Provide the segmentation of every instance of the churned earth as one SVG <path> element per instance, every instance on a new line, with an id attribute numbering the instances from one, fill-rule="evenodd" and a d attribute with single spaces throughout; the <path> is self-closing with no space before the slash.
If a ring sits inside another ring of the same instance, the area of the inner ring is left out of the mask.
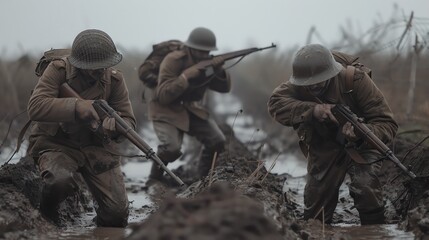
<path id="1" fill-rule="evenodd" d="M 229 126 L 222 126 L 228 141 L 225 152 L 217 155 L 212 173 L 202 180 L 197 177 L 194 161 L 198 158 L 198 150 L 188 156 L 189 162 L 176 168 L 174 172 L 185 181 L 187 187 L 178 187 L 171 180 L 146 186 L 144 178 L 139 179 L 130 174 L 125 176 L 130 203 L 130 225 L 126 229 L 104 228 L 96 228 L 92 219 L 95 215 L 90 195 L 82 183 L 80 191 L 61 205 L 59 221 L 55 224 L 43 218 L 38 211 L 40 185 L 41 180 L 30 158 L 24 158 L 17 163 L 3 166 L 0 171 L 0 239 L 242 239 L 390 239 L 426 238 L 429 233 L 429 188 L 425 177 L 429 172 L 429 149 L 423 144 L 418 144 L 418 139 L 400 135 L 392 147 L 399 159 L 403 159 L 406 166 L 411 165 L 414 172 L 421 177 L 411 181 L 389 162 L 385 161 L 381 178 L 384 185 L 388 224 L 377 226 L 361 227 L 352 200 L 348 194 L 347 181 L 342 187 L 333 225 L 329 226 L 315 220 L 303 221 L 302 193 L 306 177 L 286 174 L 273 174 L 268 172 L 272 168 L 259 160 L 256 153 L 248 151 L 248 146 L 237 139 Z M 151 163 L 147 163 L 144 171 L 148 171 Z M 124 167 L 131 166 L 128 162 Z"/>

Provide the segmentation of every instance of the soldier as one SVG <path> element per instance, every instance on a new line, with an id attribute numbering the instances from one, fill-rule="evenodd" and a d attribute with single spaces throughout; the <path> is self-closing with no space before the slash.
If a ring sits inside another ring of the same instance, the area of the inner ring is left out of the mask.
<path id="1" fill-rule="evenodd" d="M 124 78 L 120 72 L 111 67 L 122 61 L 122 55 L 118 53 L 114 44 L 109 35 L 102 31 L 94 29 L 89 29 L 78 34 L 73 43 L 70 55 L 51 62 L 40 78 L 29 101 L 28 108 L 30 119 L 37 122 L 32 129 L 30 140 L 29 153 L 34 159 L 39 168 L 43 182 L 40 207 L 42 214 L 54 221 L 58 221 L 58 214 L 57 209 L 60 203 L 77 190 L 76 178 L 81 175 L 85 181 L 96 202 L 96 222 L 98 226 L 111 227 L 126 227 L 128 219 L 128 201 L 120 165 L 120 157 L 110 151 L 115 148 L 115 143 L 121 140 L 120 135 L 116 130 L 114 119 L 106 117 L 103 122 L 91 104 L 94 99 L 103 99 L 124 118 L 127 123 L 134 128 L 136 124 Z M 60 98 L 59 91 L 60 85 L 66 82 L 85 100 L 74 98 Z M 100 125 L 102 135 L 106 136 L 112 140 L 108 142 L 97 136 L 94 130 Z"/>
<path id="2" fill-rule="evenodd" d="M 213 60 L 213 74 L 208 76 L 194 65 L 200 61 L 209 58 L 210 51 L 217 50 L 216 43 L 216 38 L 213 32 L 206 28 L 199 27 L 193 30 L 190 34 L 182 49 L 169 53 L 161 63 L 158 81 L 154 96 L 149 105 L 149 119 L 153 121 L 153 126 L 159 140 L 157 153 L 161 160 L 166 164 L 174 161 L 182 155 L 181 148 L 184 133 L 197 138 L 204 146 L 198 168 L 200 176 L 206 175 L 210 169 L 212 158 L 215 152 L 220 152 L 224 150 L 225 137 L 206 109 L 199 104 L 208 89 L 222 93 L 229 92 L 231 87 L 229 74 L 223 69 L 224 59 L 216 56 Z M 162 180 L 163 170 L 153 163 L 149 179 L 154 180 Z"/>
<path id="3" fill-rule="evenodd" d="M 368 75 L 357 68 L 351 82 L 353 89 L 346 92 L 346 69 L 339 63 L 335 61 L 331 52 L 323 46 L 316 44 L 311 44 L 300 49 L 295 56 L 293 63 L 293 75 L 285 82 L 275 89 L 268 103 L 268 108 L 271 115 L 275 120 L 284 125 L 293 127 L 297 132 L 302 150 L 308 161 L 308 172 L 304 195 L 304 219 L 316 218 L 321 220 L 323 211 L 325 223 L 330 223 L 338 200 L 339 188 L 345 177 L 346 173 L 350 175 L 351 182 L 349 186 L 350 194 L 354 200 L 354 204 L 359 213 L 361 224 L 380 224 L 385 222 L 382 190 L 378 175 L 381 165 L 381 161 L 371 165 L 364 165 L 354 162 L 351 155 L 346 152 L 344 146 L 336 141 L 336 135 L 338 128 L 337 122 L 330 109 L 336 104 L 346 104 L 359 116 L 364 118 L 367 125 L 379 139 L 386 143 L 392 140 L 396 133 L 398 126 L 388 105 L 383 95 Z M 356 144 L 358 154 L 369 162 L 378 160 L 382 156 L 374 149 L 369 148 L 355 133 L 350 123 L 346 123 L 340 131 L 349 142 Z"/>

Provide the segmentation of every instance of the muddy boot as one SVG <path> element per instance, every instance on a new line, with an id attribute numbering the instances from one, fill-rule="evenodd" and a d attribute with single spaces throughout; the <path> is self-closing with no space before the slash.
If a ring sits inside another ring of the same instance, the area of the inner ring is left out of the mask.
<path id="1" fill-rule="evenodd" d="M 378 208 L 372 211 L 364 213 L 359 212 L 361 223 L 361 225 L 381 224 L 385 224 L 384 208 L 382 207 L 383 208 Z"/>

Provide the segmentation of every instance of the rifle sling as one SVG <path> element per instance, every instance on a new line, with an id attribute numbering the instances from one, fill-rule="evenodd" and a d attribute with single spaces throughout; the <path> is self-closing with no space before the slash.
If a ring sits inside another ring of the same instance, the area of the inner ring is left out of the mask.
<path id="1" fill-rule="evenodd" d="M 15 150 L 8 160 L 3 164 L 3 166 L 7 165 L 12 159 L 15 154 L 19 151 L 23 141 L 24 136 L 28 128 L 31 124 L 32 121 L 30 120 L 29 119 L 21 130 L 18 136 L 16 149 Z"/>
<path id="2" fill-rule="evenodd" d="M 355 67 L 351 66 L 347 66 L 346 68 L 345 79 L 346 77 L 345 86 L 345 93 L 349 93 L 353 92 L 354 85 L 354 81 Z"/>
<path id="3" fill-rule="evenodd" d="M 345 146 L 344 150 L 345 150 L 352 160 L 356 162 L 356 163 L 363 164 L 369 164 L 369 162 L 365 160 L 357 150 L 351 147 L 349 147 Z"/>

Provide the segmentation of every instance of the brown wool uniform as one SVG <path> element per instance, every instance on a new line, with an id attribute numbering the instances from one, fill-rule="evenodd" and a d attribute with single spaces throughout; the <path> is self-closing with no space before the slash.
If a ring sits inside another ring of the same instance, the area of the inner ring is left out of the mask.
<path id="1" fill-rule="evenodd" d="M 268 105 L 270 114 L 281 124 L 294 127 L 300 139 L 300 145 L 308 161 L 308 178 L 304 194 L 305 209 L 304 214 L 305 219 L 315 218 L 322 219 L 320 211 L 324 206 L 325 222 L 330 222 L 338 200 L 339 188 L 345 177 L 346 172 L 350 175 L 351 182 L 349 186 L 350 194 L 354 200 L 355 206 L 359 213 L 362 224 L 375 223 L 384 220 L 383 214 L 384 210 L 382 191 L 378 175 L 381 164 L 364 165 L 355 163 L 344 150 L 343 146 L 336 142 L 337 127 L 331 123 L 320 122 L 313 118 L 312 113 L 316 103 L 312 97 L 305 93 L 303 87 L 294 86 L 288 81 L 276 88 L 270 98 Z M 395 136 L 398 126 L 388 105 L 380 90 L 376 87 L 372 80 L 367 74 L 357 70 L 354 79 L 353 93 L 346 93 L 345 82 L 345 68 L 335 78 L 330 81 L 328 88 L 321 98 L 322 102 L 334 104 L 342 103 L 348 105 L 353 112 L 364 119 L 368 127 L 385 143 L 390 142 Z M 369 161 L 377 160 L 381 157 L 376 150 L 369 148 L 366 144 L 362 144 L 357 150 L 363 158 Z"/>
<path id="2" fill-rule="evenodd" d="M 106 226 L 122 227 L 127 225 L 128 211 L 128 202 L 122 174 L 120 167 L 120 157 L 110 153 L 115 148 L 113 143 L 106 144 L 83 124 L 76 121 L 75 110 L 76 98 L 59 98 L 59 86 L 66 81 L 79 93 L 82 98 L 90 100 L 103 99 L 114 109 L 134 128 L 136 123 L 129 99 L 126 85 L 121 73 L 111 68 L 106 69 L 104 76 L 100 79 L 93 79 L 85 78 L 78 69 L 69 64 L 67 58 L 61 60 L 55 60 L 48 66 L 35 88 L 28 105 L 28 112 L 31 120 L 36 121 L 32 128 L 30 139 L 29 154 L 34 157 L 39 167 L 41 175 L 53 202 L 57 202 L 63 200 L 75 190 L 76 185 L 74 180 L 79 172 L 88 186 L 98 204 L 97 213 L 97 225 Z"/>
<path id="3" fill-rule="evenodd" d="M 231 88 L 231 84 L 229 74 L 224 71 L 213 76 L 208 84 L 201 86 L 195 86 L 200 83 L 206 81 L 209 77 L 202 76 L 198 79 L 187 80 L 181 74 L 187 68 L 195 64 L 188 55 L 186 49 L 175 51 L 167 55 L 160 66 L 160 72 L 158 80 L 158 85 L 155 91 L 154 97 L 149 104 L 149 119 L 153 121 L 154 128 L 160 141 L 157 153 L 163 161 L 167 163 L 176 160 L 181 154 L 181 146 L 184 133 L 194 136 L 205 145 L 202 161 L 204 161 L 201 171 L 206 171 L 206 161 L 210 161 L 214 151 L 218 151 L 222 150 L 225 138 L 219 128 L 210 116 L 208 111 L 198 103 L 203 99 L 205 93 L 208 89 L 222 93 L 229 92 Z"/>

